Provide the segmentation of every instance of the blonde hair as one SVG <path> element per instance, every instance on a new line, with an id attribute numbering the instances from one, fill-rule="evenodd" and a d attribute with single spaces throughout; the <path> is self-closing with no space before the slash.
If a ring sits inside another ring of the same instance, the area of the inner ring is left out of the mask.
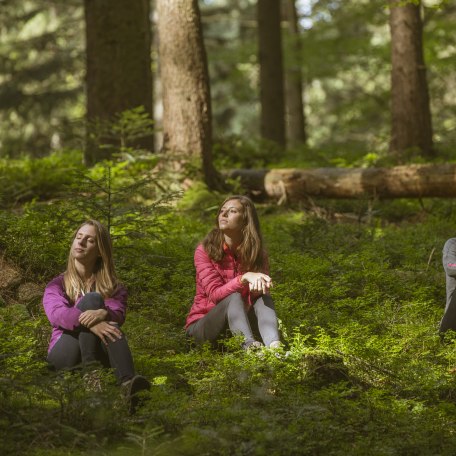
<path id="1" fill-rule="evenodd" d="M 217 262 L 221 261 L 224 255 L 224 236 L 219 227 L 218 218 L 221 209 L 228 201 L 235 200 L 239 201 L 243 207 L 242 212 L 244 222 L 244 226 L 242 230 L 242 240 L 237 251 L 239 255 L 241 266 L 244 273 L 248 271 L 259 272 L 263 270 L 265 266 L 265 257 L 259 219 L 254 204 L 247 196 L 235 195 L 225 199 L 221 205 L 217 214 L 216 221 L 216 226 L 205 238 L 202 243 L 203 247 L 210 258 Z"/>
<path id="2" fill-rule="evenodd" d="M 90 225 L 94 227 L 96 232 L 96 243 L 98 247 L 100 255 L 96 262 L 91 280 L 85 282 L 78 273 L 75 264 L 75 260 L 71 248 L 70 251 L 66 270 L 64 273 L 64 280 L 65 290 L 68 296 L 71 300 L 75 301 L 79 295 L 92 291 L 95 291 L 101 294 L 103 298 L 108 298 L 112 296 L 119 285 L 113 262 L 111 238 L 107 229 L 99 222 L 95 220 L 88 220 L 77 228 L 73 236 L 72 241 L 73 242 L 79 230 L 86 225 Z"/>

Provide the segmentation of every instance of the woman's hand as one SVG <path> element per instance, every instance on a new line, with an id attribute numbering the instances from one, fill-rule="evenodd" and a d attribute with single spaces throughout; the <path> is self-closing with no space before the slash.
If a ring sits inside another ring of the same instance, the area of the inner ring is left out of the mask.
<path id="1" fill-rule="evenodd" d="M 90 327 L 90 331 L 100 338 L 106 346 L 109 342 L 114 342 L 117 340 L 122 338 L 122 333 L 115 322 L 102 321 L 102 322 L 96 324 Z"/>
<path id="2" fill-rule="evenodd" d="M 79 323 L 85 327 L 90 328 L 94 325 L 105 320 L 108 315 L 108 311 L 105 309 L 100 309 L 96 310 L 88 310 L 81 313 L 79 317 Z"/>
<path id="3" fill-rule="evenodd" d="M 249 287 L 250 291 L 255 292 L 261 292 L 262 294 L 266 294 L 272 286 L 272 279 L 267 275 L 262 273 L 256 272 L 248 272 L 242 275 L 241 281 L 244 283 L 249 283 Z"/>

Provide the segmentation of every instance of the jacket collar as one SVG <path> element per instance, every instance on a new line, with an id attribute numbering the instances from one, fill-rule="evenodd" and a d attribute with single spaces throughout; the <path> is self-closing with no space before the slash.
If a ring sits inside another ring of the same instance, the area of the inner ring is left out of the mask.
<path id="1" fill-rule="evenodd" d="M 235 259 L 236 261 L 237 259 L 237 253 L 236 251 L 232 251 L 228 245 L 227 245 L 225 241 L 223 245 L 223 250 L 225 254 L 229 255 Z"/>

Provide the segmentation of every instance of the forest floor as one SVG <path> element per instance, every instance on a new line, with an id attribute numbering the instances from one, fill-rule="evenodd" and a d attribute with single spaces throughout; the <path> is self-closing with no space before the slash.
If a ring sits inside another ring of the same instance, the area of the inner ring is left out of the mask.
<path id="1" fill-rule="evenodd" d="M 194 294 L 193 249 L 214 223 L 219 195 L 194 196 L 193 204 L 183 203 L 156 215 L 146 237 L 118 236 L 115 241 L 117 271 L 129 290 L 129 311 L 125 328 L 138 370 L 153 382 L 145 403 L 133 417 L 128 415 L 110 371 L 103 375 L 103 392 L 87 391 L 79 374 L 56 374 L 49 371 L 44 361 L 50 327 L 37 298 L 26 305 L 9 301 L 9 295 L 0 295 L 0 454 L 55 455 L 269 455 L 454 455 L 456 446 L 456 339 L 441 340 L 436 330 L 445 304 L 445 284 L 440 255 L 444 242 L 456 232 L 456 207 L 452 201 L 425 200 L 423 205 L 409 199 L 371 203 L 363 201 L 317 201 L 325 211 L 309 212 L 301 208 L 259 204 L 258 208 L 275 284 L 272 291 L 288 356 L 242 352 L 239 340 L 231 339 L 215 350 L 208 347 L 191 349 L 182 328 Z M 62 205 L 30 203 L 19 210 L 1 210 L 0 248 L 6 258 L 22 271 L 25 279 L 41 286 L 63 270 L 75 217 Z M 335 213 L 353 214 L 335 218 Z"/>

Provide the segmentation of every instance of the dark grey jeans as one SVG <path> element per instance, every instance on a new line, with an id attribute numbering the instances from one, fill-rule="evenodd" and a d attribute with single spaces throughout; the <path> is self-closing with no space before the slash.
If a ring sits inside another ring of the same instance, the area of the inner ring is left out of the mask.
<path id="1" fill-rule="evenodd" d="M 72 368 L 80 365 L 85 366 L 96 361 L 107 367 L 113 367 L 119 384 L 129 380 L 135 375 L 133 360 L 125 335 L 123 334 L 121 339 L 114 341 L 110 341 L 107 345 L 103 344 L 100 338 L 94 334 L 87 328 L 81 326 L 73 331 L 65 331 L 49 353 L 47 360 L 56 370 Z M 105 307 L 103 299 L 100 294 L 95 293 L 87 293 L 77 306 L 81 311 L 90 310 L 96 310 Z"/>
<path id="2" fill-rule="evenodd" d="M 268 295 L 263 295 L 258 298 L 248 312 L 246 312 L 243 299 L 240 293 L 233 293 L 221 301 L 203 317 L 190 325 L 186 332 L 188 336 L 192 337 L 197 344 L 201 344 L 206 341 L 215 342 L 228 328 L 233 335 L 243 335 L 245 339 L 245 346 L 256 340 L 256 336 L 260 335 L 263 342 L 267 347 L 271 342 L 280 340 L 278 329 L 278 324 L 275 309 L 272 298 Z"/>

